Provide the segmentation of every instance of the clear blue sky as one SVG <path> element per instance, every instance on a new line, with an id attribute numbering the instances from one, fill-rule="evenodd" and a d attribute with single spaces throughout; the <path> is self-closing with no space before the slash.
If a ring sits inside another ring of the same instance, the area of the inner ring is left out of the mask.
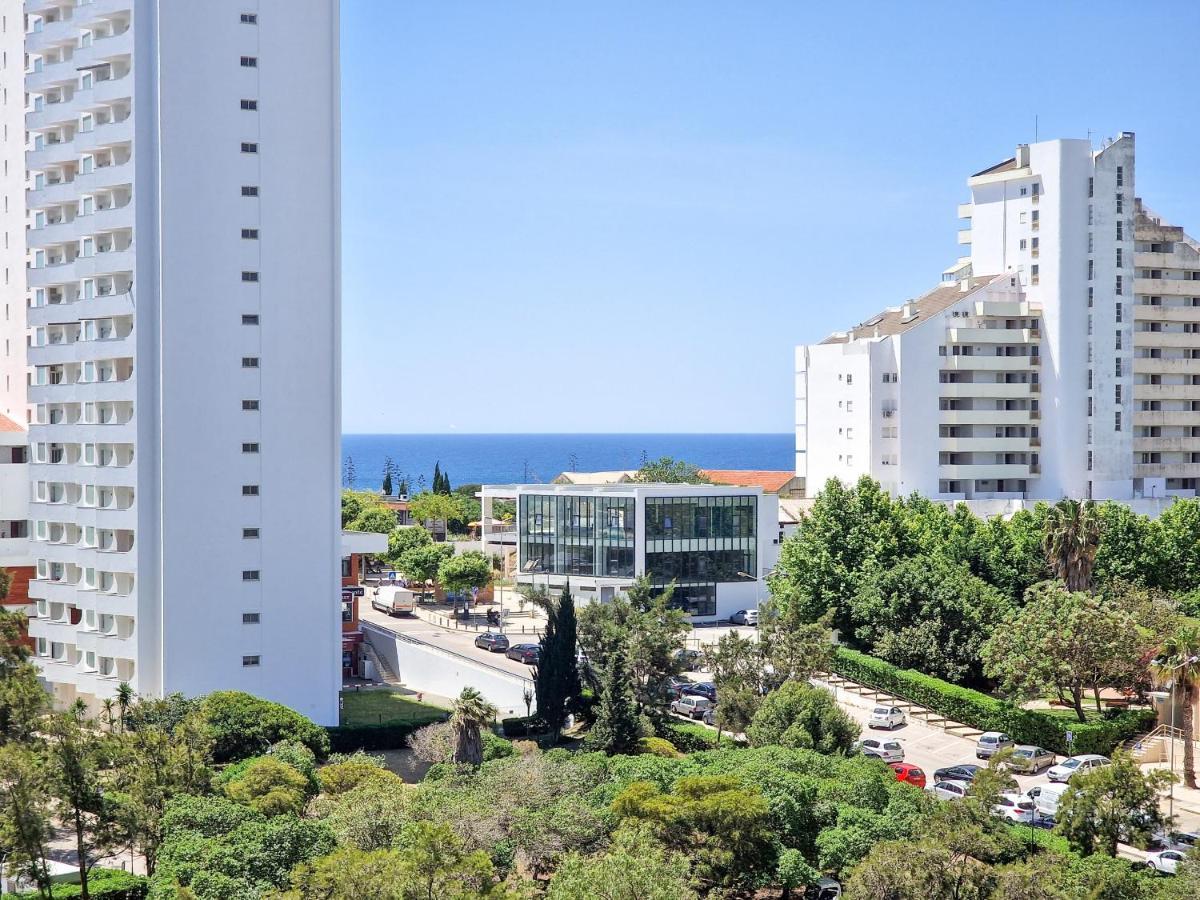
<path id="1" fill-rule="evenodd" d="M 1042 139 L 1138 133 L 1137 193 L 1169 219 L 1200 233 L 1196 51 L 1200 4 L 1191 2 L 934 3 L 490 2 L 343 0 L 343 425 L 346 432 L 791 431 L 793 422 L 792 349 L 929 288 L 957 255 L 955 205 L 967 198 L 964 178 L 1032 140 L 1036 113 Z"/>

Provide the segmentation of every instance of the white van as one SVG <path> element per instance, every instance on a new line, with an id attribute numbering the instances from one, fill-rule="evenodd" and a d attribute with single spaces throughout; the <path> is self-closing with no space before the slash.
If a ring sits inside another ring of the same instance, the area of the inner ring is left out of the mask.
<path id="1" fill-rule="evenodd" d="M 371 604 L 372 608 L 386 613 L 391 616 L 398 615 L 414 615 L 416 600 L 415 594 L 407 588 L 382 585 L 372 588 Z"/>
<path id="2" fill-rule="evenodd" d="M 1033 790 L 1028 792 L 1033 800 L 1037 813 L 1044 817 L 1055 818 L 1062 797 L 1068 789 L 1070 785 L 1051 783 L 1037 787 L 1035 795 Z"/>

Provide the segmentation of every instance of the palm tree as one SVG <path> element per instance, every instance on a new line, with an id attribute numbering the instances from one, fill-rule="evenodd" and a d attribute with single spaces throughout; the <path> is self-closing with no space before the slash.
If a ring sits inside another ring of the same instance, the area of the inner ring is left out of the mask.
<path id="1" fill-rule="evenodd" d="M 126 682 L 121 682 L 117 688 L 115 696 L 119 712 L 120 731 L 125 732 L 126 714 L 135 699 L 135 693 L 131 686 Z"/>
<path id="2" fill-rule="evenodd" d="M 102 702 L 103 718 L 107 728 L 110 733 L 114 732 L 115 716 L 115 709 L 116 705 L 113 698 L 105 698 Z"/>
<path id="3" fill-rule="evenodd" d="M 1156 682 L 1160 684 L 1174 683 L 1183 689 L 1182 727 L 1184 742 L 1183 772 L 1185 785 L 1193 790 L 1198 786 L 1194 768 L 1194 744 L 1195 740 L 1193 711 L 1200 685 L 1200 625 L 1181 625 L 1163 641 L 1152 664 L 1152 672 Z M 1172 690 L 1171 703 L 1175 700 Z"/>
<path id="4" fill-rule="evenodd" d="M 1096 504 L 1089 500 L 1063 500 L 1051 507 L 1044 523 L 1043 549 L 1050 567 L 1064 583 L 1069 591 L 1091 591 L 1092 576 L 1102 529 L 1102 521 Z"/>
<path id="5" fill-rule="evenodd" d="M 477 767 L 482 763 L 483 753 L 481 730 L 493 722 L 497 713 L 496 707 L 491 704 L 474 687 L 465 687 L 454 702 L 450 722 L 454 730 L 454 743 L 453 762 L 461 764 L 465 764 Z"/>

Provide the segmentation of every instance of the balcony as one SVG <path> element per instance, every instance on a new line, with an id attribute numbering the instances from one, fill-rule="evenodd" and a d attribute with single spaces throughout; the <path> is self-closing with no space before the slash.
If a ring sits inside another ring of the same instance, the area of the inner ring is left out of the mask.
<path id="1" fill-rule="evenodd" d="M 1152 305 L 1138 303 L 1133 308 L 1135 321 L 1150 321 L 1191 323 L 1200 322 L 1200 306 L 1180 305 Z"/>
<path id="2" fill-rule="evenodd" d="M 1010 318 L 1023 318 L 1036 317 L 1040 315 L 1040 309 L 1037 305 L 1022 301 L 984 300 L 974 302 L 974 315 L 981 317 Z"/>
<path id="3" fill-rule="evenodd" d="M 1135 426 L 1200 426 L 1200 411 L 1154 411 L 1134 410 L 1133 419 Z"/>
<path id="4" fill-rule="evenodd" d="M 130 56 L 133 51 L 133 34 L 131 28 L 126 27 L 119 34 L 95 38 L 91 46 L 84 48 L 77 48 L 74 53 L 74 65 L 81 69 Z M 128 8 L 128 0 L 123 4 Z"/>
<path id="5" fill-rule="evenodd" d="M 97 252 L 94 256 L 77 258 L 75 270 L 79 278 L 84 278 L 102 275 L 127 274 L 134 271 L 135 260 L 133 248 L 131 244 L 128 248 L 103 252 Z"/>
<path id="6" fill-rule="evenodd" d="M 973 203 L 962 203 L 957 205 L 957 217 L 960 219 L 971 219 L 973 215 Z"/>
<path id="7" fill-rule="evenodd" d="M 939 450 L 950 452 L 1028 452 L 1033 444 L 1033 439 L 1026 437 L 1008 437 L 1004 438 L 986 437 L 940 437 L 939 442 Z"/>
<path id="8" fill-rule="evenodd" d="M 1140 374 L 1200 374 L 1200 359 L 1172 359 L 1133 357 L 1133 372 Z"/>
<path id="9" fill-rule="evenodd" d="M 32 209 L 47 208 L 60 205 L 73 203 L 77 202 L 78 192 L 74 180 L 62 180 L 54 183 L 46 182 L 42 188 L 31 188 L 26 194 L 28 206 Z"/>
<path id="10" fill-rule="evenodd" d="M 130 160 L 102 166 L 98 165 L 91 173 L 77 175 L 75 181 L 75 193 L 93 193 L 100 190 L 117 187 L 128 186 L 132 184 L 134 173 L 134 166 Z"/>
<path id="11" fill-rule="evenodd" d="M 938 465 L 938 478 L 943 479 L 982 479 L 991 480 L 1028 478 L 1030 474 L 1030 466 L 1026 464 L 1012 464 L 979 463 L 975 464 Z"/>
<path id="12" fill-rule="evenodd" d="M 1193 334 L 1177 331 L 1134 331 L 1134 347 L 1161 348 L 1165 347 L 1184 348 L 1195 348 L 1200 349 L 1200 334 Z"/>
<path id="13" fill-rule="evenodd" d="M 1200 282 L 1186 279 L 1168 279 L 1134 278 L 1134 293 L 1138 295 L 1177 296 L 1200 296 Z"/>
<path id="14" fill-rule="evenodd" d="M 1189 267 L 1181 256 L 1171 253 L 1136 251 L 1134 255 L 1134 266 L 1138 268 L 1159 269 L 1181 269 Z"/>
<path id="15" fill-rule="evenodd" d="M 943 357 L 941 361 L 941 369 L 960 371 L 1027 371 L 1030 367 L 1040 365 L 1040 357 L 1030 356 L 1017 356 L 960 355 Z"/>
<path id="16" fill-rule="evenodd" d="M 26 151 L 26 167 L 31 170 L 39 171 L 75 162 L 78 156 L 78 152 L 73 140 L 62 140 L 46 144 L 41 149 Z"/>
<path id="17" fill-rule="evenodd" d="M 76 99 L 77 95 L 73 95 L 60 100 L 44 99 L 42 109 L 28 111 L 25 115 L 25 126 L 28 131 L 33 132 L 43 131 L 55 127 L 63 125 L 73 125 L 78 118 L 80 107 Z"/>
<path id="18" fill-rule="evenodd" d="M 1133 469 L 1133 477 L 1176 477 L 1183 478 L 1200 477 L 1200 463 L 1162 463 L 1158 464 L 1134 464 Z"/>
<path id="19" fill-rule="evenodd" d="M 971 424 L 994 425 L 1024 425 L 1037 424 L 1039 413 L 1035 410 L 940 410 L 940 423 L 950 425 L 966 425 Z"/>
<path id="20" fill-rule="evenodd" d="M 1200 401 L 1200 384 L 1192 385 L 1166 385 L 1134 384 L 1133 389 L 1134 400 L 1195 400 Z"/>
<path id="21" fill-rule="evenodd" d="M 1029 383 L 999 383 L 978 382 L 974 383 L 944 383 L 940 385 L 940 395 L 949 398 L 1025 398 L 1031 396 L 1036 385 Z"/>
<path id="22" fill-rule="evenodd" d="M 78 42 L 79 24 L 72 18 L 63 19 L 52 22 L 43 22 L 36 30 L 26 33 L 25 40 L 26 53 L 33 55 L 39 55 L 54 47 L 65 46 L 73 46 Z"/>
<path id="23" fill-rule="evenodd" d="M 972 242 L 972 233 L 970 228 L 957 231 L 957 243 L 961 245 L 970 245 Z"/>
<path id="24" fill-rule="evenodd" d="M 1040 332 L 1032 329 L 989 328 L 975 327 L 955 328 L 947 328 L 947 342 L 953 344 L 1000 344 L 1013 345 L 1035 343 L 1040 339 Z"/>
<path id="25" fill-rule="evenodd" d="M 1176 437 L 1135 437 L 1133 441 L 1133 450 L 1138 451 L 1185 452 L 1200 452 L 1200 437 Z M 1200 425 L 1200 412 L 1196 412 L 1193 421 Z"/>

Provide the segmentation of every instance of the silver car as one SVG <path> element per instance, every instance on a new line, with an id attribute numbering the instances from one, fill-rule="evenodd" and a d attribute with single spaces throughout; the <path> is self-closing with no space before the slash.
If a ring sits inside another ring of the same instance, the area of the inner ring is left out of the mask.
<path id="1" fill-rule="evenodd" d="M 1032 745 L 1018 745 L 1014 750 L 1010 759 L 1010 766 L 1013 771 L 1028 774 L 1038 774 L 1044 769 L 1054 765 L 1055 755 L 1046 749 Z"/>
<path id="2" fill-rule="evenodd" d="M 984 733 L 978 738 L 975 751 L 978 759 L 988 759 L 1003 749 L 1014 746 L 1013 740 L 1006 733 L 989 731 Z"/>
<path id="3" fill-rule="evenodd" d="M 937 781 L 926 789 L 937 798 L 943 800 L 954 800 L 961 799 L 967 795 L 970 787 L 966 782 L 950 780 L 945 780 L 941 781 Z"/>
<path id="4" fill-rule="evenodd" d="M 904 762 L 904 751 L 900 741 L 892 739 L 865 738 L 855 743 L 854 747 L 865 755 L 875 756 L 887 763 Z"/>
<path id="5" fill-rule="evenodd" d="M 714 706 L 711 701 L 704 697 L 696 695 L 685 695 L 678 698 L 670 704 L 670 711 L 677 714 L 686 716 L 692 719 L 701 719 L 706 711 Z"/>

